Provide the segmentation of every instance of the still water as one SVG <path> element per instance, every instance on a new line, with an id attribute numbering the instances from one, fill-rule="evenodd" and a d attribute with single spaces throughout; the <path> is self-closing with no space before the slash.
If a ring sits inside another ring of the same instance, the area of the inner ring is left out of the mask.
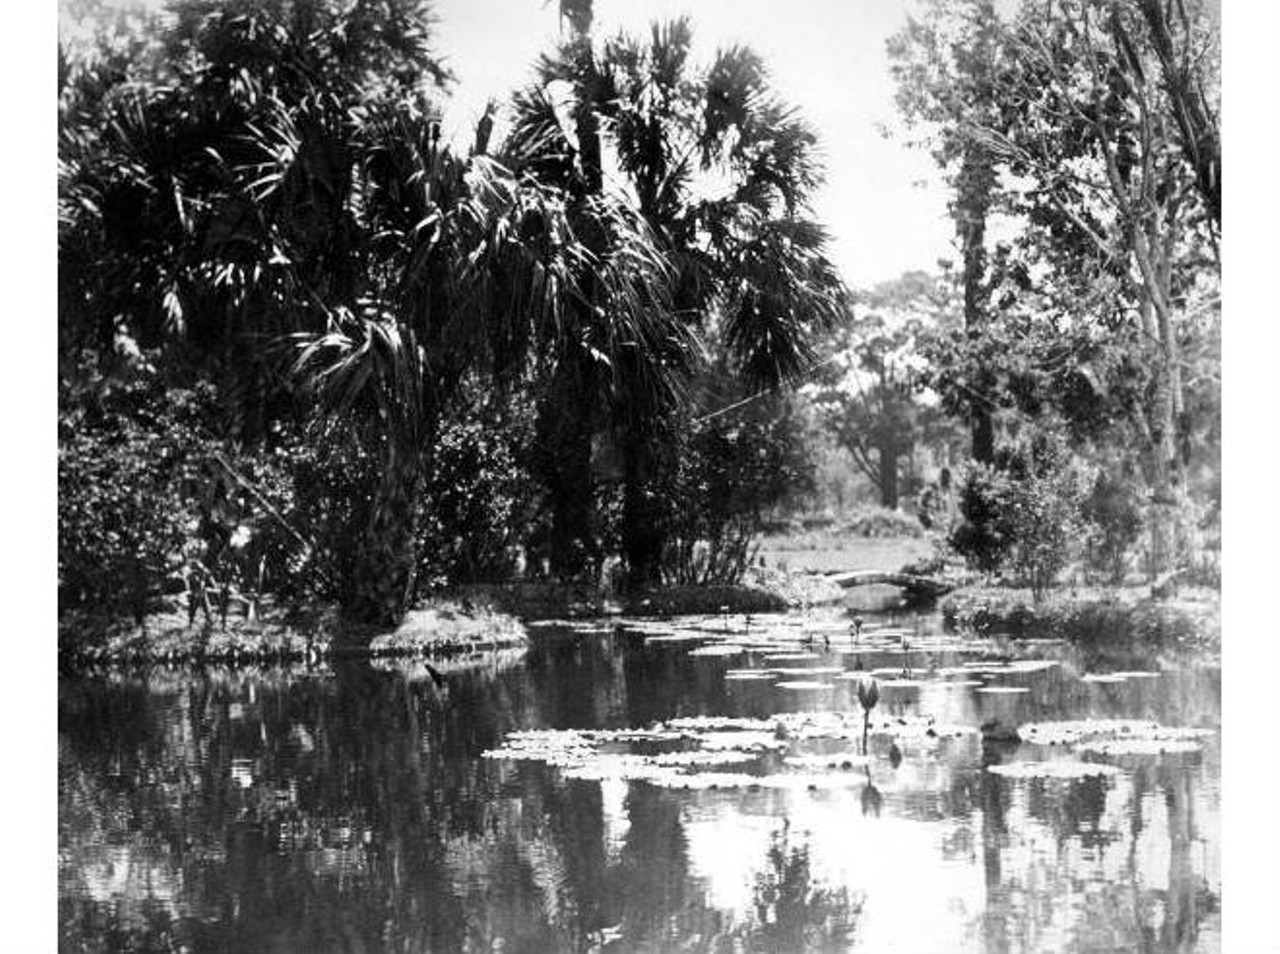
<path id="1" fill-rule="evenodd" d="M 1220 671 L 1212 667 L 1161 668 L 1149 659 L 1088 660 L 1059 645 L 1022 644 L 1016 653 L 1042 662 L 995 660 L 991 644 L 936 637 L 933 619 L 876 620 L 855 644 L 844 616 L 689 620 L 683 625 L 539 626 L 528 654 L 496 656 L 442 676 L 359 663 L 269 671 L 172 671 L 65 678 L 59 684 L 59 945 L 64 951 L 441 952 L 802 951 L 1218 951 L 1219 944 Z M 864 727 L 857 680 L 873 670 L 881 697 Z M 1022 729 L 1023 743 L 991 739 L 991 722 Z"/>

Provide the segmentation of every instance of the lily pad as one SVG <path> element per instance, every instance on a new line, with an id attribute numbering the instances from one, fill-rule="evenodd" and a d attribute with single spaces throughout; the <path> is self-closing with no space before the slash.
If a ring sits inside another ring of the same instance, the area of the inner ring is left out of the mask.
<path id="1" fill-rule="evenodd" d="M 1070 745 L 1089 742 L 1130 739 L 1178 741 L 1191 741 L 1213 735 L 1212 729 L 1167 727 L 1152 720 L 1086 719 L 1027 723 L 1018 728 L 1024 741 L 1047 745 Z"/>
<path id="2" fill-rule="evenodd" d="M 782 676 L 830 675 L 842 674 L 844 670 L 839 667 L 772 667 L 766 671 Z"/>
<path id="3" fill-rule="evenodd" d="M 828 769 L 834 771 L 846 771 L 867 766 L 874 761 L 871 757 L 855 753 L 848 752 L 817 755 L 803 755 L 789 756 L 783 760 L 784 764 L 793 768 L 805 770 L 817 770 Z"/>
<path id="4" fill-rule="evenodd" d="M 792 662 L 816 660 L 822 658 L 818 655 L 813 653 L 805 653 L 798 652 L 794 653 L 775 653 L 764 657 L 766 662 Z"/>
<path id="5" fill-rule="evenodd" d="M 775 672 L 767 670 L 733 670 L 725 672 L 725 679 L 733 681 L 771 681 L 777 679 L 778 676 Z"/>
<path id="6" fill-rule="evenodd" d="M 1116 684 L 1125 683 L 1127 680 L 1124 675 L 1116 674 L 1091 673 L 1081 676 L 1081 682 L 1100 684 Z"/>
<path id="7" fill-rule="evenodd" d="M 788 680 L 775 683 L 775 688 L 797 691 L 819 691 L 832 690 L 836 687 L 831 683 L 808 680 Z"/>
<path id="8" fill-rule="evenodd" d="M 741 645 L 730 644 L 713 644 L 689 650 L 688 656 L 701 656 L 723 657 L 740 655 L 747 651 Z"/>
<path id="9" fill-rule="evenodd" d="M 1014 779 L 1076 779 L 1093 776 L 1112 776 L 1121 774 L 1119 769 L 1108 764 L 1070 760 L 1052 760 L 1037 762 L 1018 762 L 988 766 L 987 771 L 991 773 Z"/>
<path id="10" fill-rule="evenodd" d="M 1154 755 L 1165 755 L 1199 753 L 1202 747 L 1196 742 L 1184 739 L 1160 739 L 1123 739 L 1107 740 L 1085 743 L 1079 746 L 1077 751 L 1087 752 L 1105 756 Z"/>
<path id="11" fill-rule="evenodd" d="M 1027 693 L 1030 691 L 1028 687 L 1014 686 L 985 686 L 978 688 L 975 692 L 987 694 L 1016 694 Z"/>

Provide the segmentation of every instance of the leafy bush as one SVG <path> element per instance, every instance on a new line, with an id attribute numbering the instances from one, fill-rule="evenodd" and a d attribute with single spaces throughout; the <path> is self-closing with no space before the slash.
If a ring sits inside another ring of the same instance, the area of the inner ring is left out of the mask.
<path id="1" fill-rule="evenodd" d="M 998 451 L 994 466 L 972 465 L 966 473 L 960 495 L 960 511 L 964 521 L 951 533 L 950 544 L 980 570 L 991 572 L 1008 567 L 1031 586 L 1036 598 L 1040 598 L 1077 554 L 1083 542 L 1086 527 L 1082 513 L 1085 481 L 1064 440 L 1051 429 L 1039 429 L 1022 441 Z"/>
<path id="2" fill-rule="evenodd" d="M 950 545 L 975 569 L 985 572 L 995 572 L 1003 566 L 1015 542 L 1014 527 L 1010 518 L 1015 490 L 1009 476 L 996 468 L 976 463 L 969 465 L 963 476 L 958 501 L 960 521 L 949 536 Z"/>
<path id="3" fill-rule="evenodd" d="M 419 529 L 420 585 L 459 582 L 493 581 L 508 578 L 516 568 L 516 558 L 535 515 L 530 504 L 536 489 L 531 477 L 520 465 L 522 451 L 530 439 L 532 419 L 529 409 L 518 405 L 505 407 L 493 398 L 476 408 L 464 402 L 443 420 L 434 448 L 433 464 L 424 493 L 424 507 Z"/>
<path id="4" fill-rule="evenodd" d="M 743 411 L 693 423 L 675 450 L 676 470 L 670 485 L 663 491 L 671 509 L 667 516 L 670 530 L 661 560 L 664 581 L 683 584 L 739 583 L 755 553 L 754 538 L 762 526 L 765 512 L 788 498 L 813 490 L 813 466 L 800 428 L 789 404 L 749 407 Z"/>
<path id="5" fill-rule="evenodd" d="M 116 413 L 89 415 L 77 410 L 59 414 L 58 489 L 58 589 L 60 610 L 77 607 L 130 612 L 141 623 L 151 598 L 161 592 L 167 578 L 181 571 L 185 546 L 198 527 L 197 513 L 187 492 L 198 471 L 190 433 L 162 413 L 134 417 Z"/>
<path id="6" fill-rule="evenodd" d="M 211 436 L 206 424 L 218 397 L 212 388 L 166 389 L 145 380 L 109 384 L 94 378 L 87 387 L 60 395 L 58 479 L 59 608 L 88 607 L 108 612 L 128 611 L 140 622 L 155 596 L 183 591 L 189 579 L 210 590 L 232 589 L 255 597 L 265 590 L 287 591 L 294 585 L 307 548 L 292 522 L 294 445 L 280 440 L 275 448 L 249 452 Z"/>

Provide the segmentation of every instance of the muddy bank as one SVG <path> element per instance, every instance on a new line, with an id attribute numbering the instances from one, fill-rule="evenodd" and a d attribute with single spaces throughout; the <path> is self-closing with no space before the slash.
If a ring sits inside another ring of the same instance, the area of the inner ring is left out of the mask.
<path id="1" fill-rule="evenodd" d="M 967 630 L 982 634 L 1002 633 L 1018 638 L 1031 636 L 1063 639 L 1079 644 L 1144 644 L 1200 654 L 1216 654 L 1221 647 L 1221 608 L 1218 590 L 1185 587 L 1176 597 L 1152 598 L 1149 588 L 1097 589 L 1051 594 L 1037 603 L 1029 590 L 995 587 L 967 587 L 944 597 L 939 604 L 945 626 L 955 630 Z"/>

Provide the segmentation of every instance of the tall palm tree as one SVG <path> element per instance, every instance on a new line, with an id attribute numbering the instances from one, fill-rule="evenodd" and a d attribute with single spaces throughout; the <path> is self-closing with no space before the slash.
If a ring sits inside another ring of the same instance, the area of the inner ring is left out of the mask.
<path id="1" fill-rule="evenodd" d="M 350 420 L 349 440 L 376 460 L 378 475 L 367 510 L 355 517 L 356 547 L 343 603 L 355 618 L 390 624 L 400 617 L 413 593 L 417 507 L 441 411 L 470 371 L 488 372 L 498 381 L 522 373 L 529 358 L 585 331 L 573 319 L 588 306 L 611 319 L 591 326 L 577 344 L 604 354 L 650 346 L 650 316 L 662 308 L 667 272 L 640 218 L 606 195 L 578 203 L 478 151 L 465 156 L 438 142 L 438 127 L 428 115 L 398 107 L 370 111 L 365 118 L 352 211 L 371 240 L 367 270 L 371 293 L 357 311 L 334 311 L 327 332 L 303 337 L 297 368 L 318 398 L 325 417 Z"/>
<path id="2" fill-rule="evenodd" d="M 739 46 L 720 51 L 708 69 L 699 71 L 689 61 L 692 32 L 687 19 L 654 26 L 645 41 L 623 35 L 604 43 L 597 56 L 589 36 L 579 34 L 539 64 L 534 89 L 517 101 L 515 139 L 532 144 L 529 171 L 565 187 L 589 191 L 611 165 L 632 194 L 675 274 L 673 327 L 724 340 L 748 386 L 772 387 L 801 376 L 811 360 L 810 334 L 839 320 L 844 314 L 843 286 L 825 254 L 826 235 L 807 215 L 809 197 L 820 180 L 814 134 L 798 115 L 770 92 L 763 63 L 755 53 Z M 624 548 L 633 585 L 642 586 L 656 579 L 664 538 L 661 509 L 654 487 L 662 462 L 663 431 L 677 419 L 678 405 L 635 385 L 618 395 L 610 416 L 624 456 Z"/>

